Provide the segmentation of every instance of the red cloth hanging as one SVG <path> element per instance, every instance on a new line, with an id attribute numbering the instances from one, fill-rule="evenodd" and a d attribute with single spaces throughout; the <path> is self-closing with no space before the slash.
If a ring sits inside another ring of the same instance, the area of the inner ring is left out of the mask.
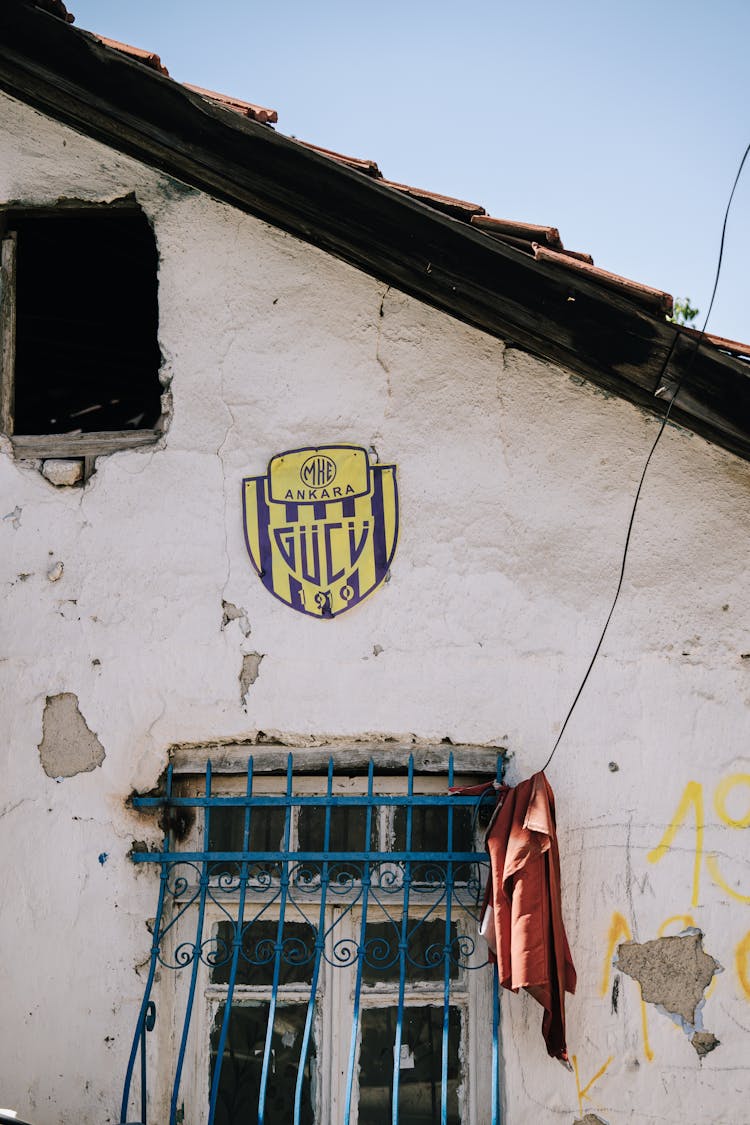
<path id="1" fill-rule="evenodd" d="M 491 874 L 485 894 L 481 930 L 487 940 L 492 958 L 497 961 L 500 984 L 514 992 L 523 987 L 544 1009 L 542 1031 L 549 1055 L 567 1062 L 565 1027 L 565 992 L 575 993 L 576 975 L 562 919 L 559 853 L 556 831 L 554 794 L 544 774 L 540 772 L 513 787 L 491 783 L 451 791 L 468 795 L 496 791 L 496 805 L 485 836 L 485 843 L 490 856 Z"/>

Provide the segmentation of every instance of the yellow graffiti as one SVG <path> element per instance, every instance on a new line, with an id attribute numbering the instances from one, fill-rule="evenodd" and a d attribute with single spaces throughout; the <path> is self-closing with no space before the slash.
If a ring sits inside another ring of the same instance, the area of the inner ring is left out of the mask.
<path id="1" fill-rule="evenodd" d="M 615 1056 L 610 1056 L 591 1079 L 583 1089 L 581 1089 L 577 1056 L 573 1055 L 572 1060 L 576 1084 L 579 1110 L 579 1114 L 582 1118 L 584 1113 L 583 1106 L 584 1099 L 590 1101 L 589 1092 L 594 1084 L 602 1077 L 613 1060 Z"/>
<path id="2" fill-rule="evenodd" d="M 684 929 L 695 926 L 695 922 L 692 916 L 688 914 L 677 914 L 668 918 L 662 922 L 657 932 L 657 937 L 663 937 L 667 928 L 672 924 L 676 922 L 682 923 L 682 929 Z"/>
<path id="3" fill-rule="evenodd" d="M 726 799 L 732 789 L 738 785 L 750 786 L 750 774 L 738 773 L 727 776 L 718 783 L 714 796 L 714 804 L 717 814 L 724 823 L 731 827 L 740 829 L 750 827 L 750 808 L 744 817 L 737 819 L 731 818 L 726 809 Z"/>
<path id="4" fill-rule="evenodd" d="M 647 1061 L 652 1062 L 654 1058 L 654 1053 L 650 1044 L 646 1004 L 641 995 L 640 1002 L 641 1020 L 644 1049 L 644 1053 Z"/>
<path id="5" fill-rule="evenodd" d="M 695 853 L 693 871 L 693 889 L 691 905 L 697 907 L 699 899 L 700 876 L 703 854 L 704 825 L 703 790 L 700 782 L 688 781 L 672 820 L 668 825 L 659 843 L 647 856 L 648 861 L 653 864 L 661 860 L 671 847 L 677 833 L 692 807 L 695 815 Z"/>
<path id="6" fill-rule="evenodd" d="M 738 944 L 735 951 L 735 964 L 740 985 L 746 999 L 750 1000 L 750 969 L 749 965 L 750 957 L 750 931 L 749 931 Z"/>
<path id="7" fill-rule="evenodd" d="M 692 865 L 692 888 L 691 907 L 697 907 L 700 897 L 700 881 L 704 858 L 708 876 L 730 899 L 750 906 L 750 894 L 744 894 L 728 884 L 720 869 L 718 854 L 704 851 L 705 818 L 704 785 L 691 779 L 685 785 L 671 819 L 664 830 L 659 842 L 647 855 L 648 862 L 655 865 L 672 849 L 679 830 L 689 825 L 691 813 L 694 823 L 694 851 Z M 718 820 L 731 829 L 750 829 L 750 807 L 740 806 L 740 815 L 733 815 L 727 806 L 730 797 L 739 786 L 750 790 L 750 773 L 735 773 L 722 778 L 717 784 L 713 794 L 713 802 Z M 632 940 L 631 928 L 623 913 L 614 910 L 608 930 L 606 953 L 599 992 L 603 998 L 610 987 L 613 958 L 619 943 Z M 750 931 L 734 946 L 735 967 L 741 995 L 750 1002 Z M 675 928 L 679 931 L 697 926 L 693 914 L 687 912 L 670 915 L 658 926 L 657 937 L 662 938 Z M 640 1000 L 644 1054 L 651 1062 L 655 1056 L 649 1041 L 647 1007 L 641 994 Z M 585 1088 L 580 1087 L 577 1064 L 574 1058 L 580 1112 L 583 1117 L 583 1102 L 591 1086 L 605 1072 L 611 1058 Z M 716 973 L 704 995 L 708 998 L 717 986 L 718 978 Z"/>
<path id="8" fill-rule="evenodd" d="M 731 897 L 738 901 L 746 904 L 750 904 L 750 895 L 744 895 L 730 887 L 726 882 L 719 871 L 717 857 L 711 853 L 706 856 L 706 865 L 711 876 L 715 883 Z"/>
<path id="9" fill-rule="evenodd" d="M 607 948 L 600 990 L 601 997 L 607 994 L 611 975 L 612 961 L 615 950 L 620 941 L 632 941 L 632 932 L 624 916 L 616 910 L 612 916 L 608 933 Z M 650 1044 L 648 1028 L 648 1021 L 646 1005 L 641 994 L 640 1001 L 642 1031 L 645 1055 L 648 1061 L 653 1061 L 654 1054 Z"/>
<path id="10" fill-rule="evenodd" d="M 608 990 L 611 974 L 612 960 L 616 946 L 622 941 L 632 941 L 632 933 L 623 915 L 615 910 L 612 916 L 608 934 L 607 947 L 600 990 L 600 996 L 605 996 Z"/>

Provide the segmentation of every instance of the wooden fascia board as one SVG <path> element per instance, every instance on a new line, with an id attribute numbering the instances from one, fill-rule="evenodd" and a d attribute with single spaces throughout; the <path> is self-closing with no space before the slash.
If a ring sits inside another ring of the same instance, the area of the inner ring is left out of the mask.
<path id="1" fill-rule="evenodd" d="M 191 186 L 283 229 L 447 313 L 523 349 L 553 361 L 609 391 L 657 414 L 664 410 L 663 400 L 656 396 L 665 359 L 678 336 L 669 368 L 670 383 L 685 380 L 672 413 L 674 421 L 750 460 L 750 378 L 747 365 L 683 335 L 674 327 L 588 280 L 531 258 L 372 179 L 214 104 L 21 0 L 6 0 L 0 7 L 0 88 L 58 120 Z"/>

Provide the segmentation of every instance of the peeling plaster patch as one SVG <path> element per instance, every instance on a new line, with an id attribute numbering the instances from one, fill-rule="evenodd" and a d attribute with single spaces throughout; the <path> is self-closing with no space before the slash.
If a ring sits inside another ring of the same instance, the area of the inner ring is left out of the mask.
<path id="1" fill-rule="evenodd" d="M 38 747 L 42 766 L 47 776 L 56 779 L 71 777 L 83 772 L 90 772 L 103 763 L 106 753 L 96 734 L 90 730 L 79 709 L 77 696 L 72 693 L 62 693 L 47 698 L 43 718 L 43 738 Z"/>
<path id="2" fill-rule="evenodd" d="M 241 699 L 243 702 L 249 689 L 256 681 L 258 677 L 260 665 L 265 655 L 254 652 L 243 656 L 243 663 L 239 678 L 241 691 Z"/>
<path id="3" fill-rule="evenodd" d="M 608 1125 L 608 1122 L 604 1119 L 593 1113 L 587 1113 L 584 1117 L 575 1119 L 574 1125 Z"/>
<path id="4" fill-rule="evenodd" d="M 56 582 L 62 577 L 64 570 L 64 565 L 60 560 L 48 570 L 47 575 L 50 582 Z"/>
<path id="5" fill-rule="evenodd" d="M 22 507 L 16 506 L 12 511 L 6 514 L 3 518 L 3 520 L 10 520 L 13 528 L 18 529 L 21 523 Z"/>
<path id="6" fill-rule="evenodd" d="M 696 1031 L 692 1036 L 690 1041 L 701 1059 L 702 1058 L 719 1046 L 721 1041 L 717 1039 L 713 1033 L 705 1031 Z"/>
<path id="7" fill-rule="evenodd" d="M 243 635 L 246 637 L 251 633 L 251 627 L 248 620 L 246 612 L 243 608 L 237 606 L 230 602 L 222 601 L 222 606 L 223 614 L 221 626 L 222 631 L 227 627 L 230 622 L 236 620 Z"/>
<path id="8" fill-rule="evenodd" d="M 676 1022 L 691 1038 L 696 1050 L 700 1053 L 706 1042 L 704 1038 L 694 1041 L 696 1033 L 702 1031 L 702 1009 L 705 991 L 716 973 L 722 971 L 722 966 L 702 948 L 703 933 L 699 930 L 691 928 L 676 936 L 668 936 L 642 943 L 632 941 L 621 944 L 617 952 L 617 968 L 639 982 L 644 1001 L 655 1004 L 657 1008 Z M 711 1033 L 701 1033 L 713 1039 Z M 719 1044 L 717 1040 L 709 1049 Z"/>

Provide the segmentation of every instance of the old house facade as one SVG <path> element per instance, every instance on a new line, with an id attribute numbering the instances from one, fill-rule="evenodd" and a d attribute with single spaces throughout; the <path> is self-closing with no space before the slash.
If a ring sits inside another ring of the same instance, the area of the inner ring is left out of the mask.
<path id="1" fill-rule="evenodd" d="M 179 86 L 154 62 L 69 26 L 61 4 L 13 0 L 0 13 L 0 203 L 3 215 L 2 372 L 3 791 L 0 806 L 4 972 L 0 1100 L 35 1125 L 143 1121 L 141 1038 L 146 1044 L 149 1122 L 207 1122 L 218 1053 L 236 1084 L 216 1092 L 216 1122 L 237 1122 L 265 1083 L 269 1121 L 312 1121 L 373 1120 L 387 1115 L 396 1071 L 401 1120 L 530 1123 L 589 1121 L 749 1124 L 750 942 L 747 571 L 750 395 L 741 345 L 696 336 L 665 323 L 666 296 L 610 276 L 563 250 L 555 231 L 495 220 L 470 205 L 386 183 L 371 164 L 325 154 L 273 132 L 269 112 Z M 543 767 L 591 655 L 615 589 L 635 490 L 669 395 L 680 388 L 643 489 L 620 602 L 591 678 L 547 773 L 557 797 L 565 919 L 578 972 L 578 993 L 568 1001 L 570 1071 L 546 1056 L 536 1004 L 525 994 L 501 996 L 498 1035 L 491 974 L 475 932 L 477 836 L 458 832 L 470 805 L 447 805 L 448 781 L 504 773 L 512 784 Z M 298 599 L 279 558 L 296 574 L 303 543 L 299 512 L 270 519 L 274 572 L 269 580 L 249 496 L 279 454 L 328 457 L 299 488 L 362 473 L 361 497 L 397 481 L 381 515 L 382 547 L 353 499 L 341 496 L 342 586 L 322 511 Z M 385 943 L 362 967 L 364 854 L 380 873 L 371 892 L 368 941 Z M 164 832 L 193 868 L 160 866 Z M 303 887 L 292 871 L 291 851 L 315 856 Z M 338 870 L 323 869 L 325 853 L 356 853 Z M 315 559 L 329 574 L 315 602 Z M 415 885 L 403 885 L 407 852 Z"/>

